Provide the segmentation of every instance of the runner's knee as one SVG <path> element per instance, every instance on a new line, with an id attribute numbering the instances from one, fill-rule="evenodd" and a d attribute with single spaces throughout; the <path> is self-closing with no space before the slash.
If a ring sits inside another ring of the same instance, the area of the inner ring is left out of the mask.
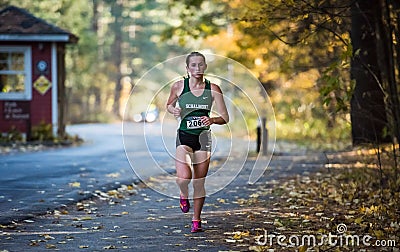
<path id="1" fill-rule="evenodd" d="M 184 186 L 189 184 L 191 180 L 191 178 L 183 178 L 177 177 L 176 179 L 176 183 L 181 186 Z"/>
<path id="2" fill-rule="evenodd" d="M 199 190 L 204 190 L 205 181 L 204 177 L 203 179 L 194 179 L 193 182 L 193 186 L 194 190 L 198 189 Z"/>
<path id="3" fill-rule="evenodd" d="M 193 186 L 194 190 L 193 195 L 194 198 L 200 198 L 205 197 L 205 192 L 206 194 L 205 187 L 204 179 L 194 179 L 193 182 Z"/>

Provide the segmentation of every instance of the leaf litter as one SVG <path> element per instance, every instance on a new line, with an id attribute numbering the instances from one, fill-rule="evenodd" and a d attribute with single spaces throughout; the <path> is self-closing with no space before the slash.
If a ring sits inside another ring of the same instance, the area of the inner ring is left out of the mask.
<path id="1" fill-rule="evenodd" d="M 331 165 L 317 172 L 300 174 L 279 180 L 267 180 L 258 184 L 255 194 L 253 189 L 249 191 L 247 198 L 239 198 L 233 203 L 250 208 L 244 212 L 236 212 L 230 218 L 222 217 L 222 221 L 230 220 L 235 223 L 243 223 L 243 225 L 232 227 L 216 240 L 223 240 L 233 249 L 244 247 L 243 251 L 399 251 L 400 237 L 399 219 L 400 213 L 400 180 L 390 182 L 389 178 L 397 171 L 390 166 L 372 169 L 373 157 L 361 155 L 354 157 L 346 157 L 336 161 L 335 168 Z M 344 239 L 367 236 L 372 238 L 369 244 L 365 244 L 360 241 L 353 240 L 349 243 L 341 241 L 343 244 L 323 242 L 321 237 L 330 235 L 337 235 L 337 239 Z M 316 236 L 316 242 L 307 245 L 298 238 Z M 378 240 L 388 246 L 375 246 L 371 243 Z M 279 245 L 277 237 L 286 238 L 283 243 Z M 346 227 L 344 233 L 339 232 L 339 227 Z M 288 243 L 288 238 L 292 238 L 292 243 Z M 386 175 L 382 177 L 382 170 Z M 245 186 L 239 190 L 246 190 Z M 226 201 L 219 198 L 219 202 Z M 363 167 L 364 163 L 369 164 Z"/>
<path id="2" fill-rule="evenodd" d="M 267 178 L 253 186 L 241 185 L 227 188 L 226 194 L 238 194 L 234 197 L 220 197 L 206 200 L 205 209 L 215 209 L 204 213 L 204 223 L 208 223 L 204 235 L 196 236 L 186 232 L 190 225 L 181 226 L 167 225 L 156 230 L 161 235 L 172 235 L 184 237 L 189 240 L 197 240 L 196 246 L 186 247 L 186 243 L 172 243 L 168 245 L 184 251 L 198 251 L 221 244 L 233 251 L 352 251 L 371 250 L 375 248 L 359 246 L 330 247 L 326 244 L 310 247 L 299 244 L 289 247 L 280 246 L 276 244 L 265 244 L 266 232 L 276 237 L 281 235 L 315 235 L 319 237 L 331 233 L 336 235 L 339 224 L 346 224 L 346 235 L 370 235 L 377 239 L 392 239 L 399 245 L 400 230 L 399 223 L 400 203 L 399 191 L 387 185 L 383 187 L 379 170 L 371 168 L 371 161 L 355 161 L 345 157 L 319 171 L 272 179 Z M 102 240 L 108 242 L 101 247 L 105 250 L 114 249 L 133 249 L 124 242 L 132 237 L 129 233 L 123 233 L 123 226 L 106 227 L 102 220 L 106 213 L 99 211 L 99 204 L 127 206 L 126 211 L 109 212 L 107 217 L 114 218 L 128 217 L 132 214 L 128 206 L 135 206 L 143 200 L 165 204 L 165 199 L 154 199 L 145 193 L 138 194 L 144 185 L 131 184 L 104 192 L 99 190 L 92 193 L 93 198 L 76 203 L 72 209 L 63 208 L 55 210 L 42 218 L 50 219 L 52 227 L 61 227 L 64 232 L 39 232 L 37 237 L 29 241 L 28 246 L 38 246 L 48 249 L 60 249 L 67 244 L 80 242 L 75 235 L 102 231 L 110 235 L 104 235 Z M 0 226 L 0 237 L 12 238 L 11 232 L 25 233 L 25 225 L 36 225 L 38 221 L 30 219 L 23 222 Z M 157 208 L 149 209 L 147 217 L 142 221 L 158 222 L 169 217 L 157 214 Z M 76 244 L 79 249 L 93 249 L 94 243 Z M 395 247 L 380 247 L 378 251 L 400 251 Z M 174 204 L 165 209 L 179 210 Z M 390 170 L 383 170 L 389 176 Z M 362 163 L 369 163 L 364 167 Z M 133 201 L 132 196 L 136 197 Z"/>

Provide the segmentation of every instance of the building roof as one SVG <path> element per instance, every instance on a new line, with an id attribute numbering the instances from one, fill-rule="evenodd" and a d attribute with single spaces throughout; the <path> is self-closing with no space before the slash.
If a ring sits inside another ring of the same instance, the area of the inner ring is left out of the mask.
<path id="1" fill-rule="evenodd" d="M 9 6 L 0 11 L 0 41 L 39 41 L 46 42 L 44 41 L 75 43 L 78 41 L 78 37 L 67 31 L 49 23 L 42 19 L 36 17 L 27 11 L 23 9 L 13 6 Z"/>

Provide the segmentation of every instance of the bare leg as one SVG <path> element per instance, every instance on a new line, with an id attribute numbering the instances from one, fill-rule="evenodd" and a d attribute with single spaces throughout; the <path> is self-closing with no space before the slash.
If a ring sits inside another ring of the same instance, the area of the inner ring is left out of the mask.
<path id="1" fill-rule="evenodd" d="M 204 185 L 206 176 L 208 172 L 210 160 L 210 152 L 204 151 L 196 151 L 193 156 L 194 160 L 193 168 L 194 172 L 193 181 L 194 196 L 193 194 L 194 202 L 194 209 L 193 220 L 200 220 L 201 213 L 205 200 L 205 196 L 206 194 Z"/>
<path id="2" fill-rule="evenodd" d="M 188 185 L 190 182 L 192 177 L 191 166 L 191 159 L 192 149 L 187 146 L 181 145 L 177 147 L 176 152 L 176 158 L 175 162 L 177 175 L 176 182 L 179 186 L 181 195 L 185 198 L 189 197 Z"/>

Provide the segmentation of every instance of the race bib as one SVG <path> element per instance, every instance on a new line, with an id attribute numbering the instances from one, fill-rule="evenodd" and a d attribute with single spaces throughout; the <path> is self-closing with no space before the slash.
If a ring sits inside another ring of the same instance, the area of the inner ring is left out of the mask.
<path id="1" fill-rule="evenodd" d="M 196 129 L 201 128 L 206 126 L 202 123 L 202 122 L 200 117 L 190 117 L 192 118 L 188 118 L 186 124 L 187 122 L 187 129 Z"/>

